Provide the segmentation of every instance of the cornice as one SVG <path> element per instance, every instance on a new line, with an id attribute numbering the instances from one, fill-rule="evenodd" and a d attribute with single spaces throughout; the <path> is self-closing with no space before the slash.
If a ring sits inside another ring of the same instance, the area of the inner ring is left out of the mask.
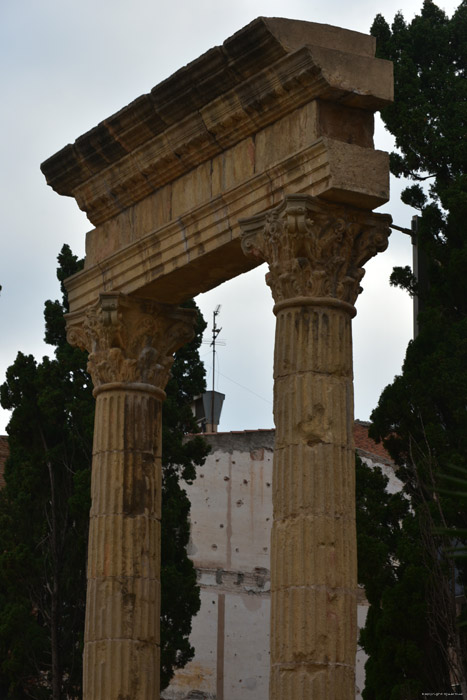
<path id="1" fill-rule="evenodd" d="M 218 47 L 214 48 L 108 119 L 44 162 L 41 167 L 49 185 L 60 194 L 72 196 L 94 225 L 99 225 L 200 164 L 288 113 L 314 99 L 337 101 L 348 106 L 375 111 L 391 101 L 392 95 L 386 87 L 392 68 L 390 63 L 372 57 L 374 42 L 371 37 L 323 25 L 285 20 L 259 18 Z"/>

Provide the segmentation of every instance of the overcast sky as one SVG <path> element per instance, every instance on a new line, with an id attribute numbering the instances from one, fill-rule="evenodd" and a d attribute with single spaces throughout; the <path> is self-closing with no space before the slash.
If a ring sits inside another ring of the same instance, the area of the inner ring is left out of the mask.
<path id="1" fill-rule="evenodd" d="M 39 168 L 41 162 L 192 60 L 224 40 L 258 16 L 277 16 L 324 23 L 368 33 L 375 14 L 380 11 L 390 22 L 401 7 L 401 0 L 386 0 L 380 6 L 372 0 L 329 0 L 325 2 L 313 0 L 172 0 L 168 2 L 140 0 L 0 0 L 0 87 L 3 105 L 0 111 L 0 198 L 1 202 L 0 305 L 0 383 L 18 351 L 34 354 L 38 359 L 54 350 L 44 344 L 43 301 L 60 297 L 55 275 L 57 255 L 63 243 L 68 243 L 76 254 L 84 255 L 85 232 L 92 227 L 73 199 L 59 196 L 48 187 Z M 210 328 L 214 307 L 222 304 L 218 322 L 225 345 L 219 346 L 216 389 L 226 394 L 220 430 L 235 430 L 272 427 L 272 363 L 274 320 L 271 295 L 264 282 L 265 266 L 197 298 Z M 402 292 L 389 287 L 388 278 L 393 265 L 411 264 L 410 238 L 394 231 L 388 251 L 368 263 L 354 326 L 355 416 L 367 420 L 383 388 L 399 371 L 412 330 L 411 302 Z M 394 182 L 390 202 L 380 210 L 391 213 L 396 224 L 409 227 L 413 212 L 399 202 L 400 183 Z M 409 20 L 421 9 L 421 0 L 404 0 L 404 16 Z M 391 140 L 380 126 L 376 134 L 376 148 L 391 150 Z M 212 365 L 209 344 L 202 347 L 210 384 Z M 9 414 L 0 410 L 0 433 L 4 433 Z M 439 4 L 450 15 L 458 3 L 450 1 Z"/>

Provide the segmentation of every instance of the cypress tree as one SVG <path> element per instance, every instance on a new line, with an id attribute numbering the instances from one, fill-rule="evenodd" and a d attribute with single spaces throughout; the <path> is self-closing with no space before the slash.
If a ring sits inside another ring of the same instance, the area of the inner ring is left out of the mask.
<path id="1" fill-rule="evenodd" d="M 86 584 L 86 553 L 88 534 L 94 405 L 91 380 L 86 370 L 87 353 L 67 344 L 63 314 L 69 310 L 63 281 L 81 268 L 83 263 L 65 245 L 59 255 L 57 275 L 62 287 L 63 300 L 45 303 L 46 342 L 54 346 L 54 359 L 44 357 L 41 362 L 20 352 L 12 366 L 8 368 L 5 382 L 0 389 L 1 405 L 13 412 L 8 427 L 10 453 L 5 470 L 6 485 L 0 493 L 0 693 L 7 700 L 81 698 L 82 659 Z M 205 390 L 204 371 L 198 352 L 205 324 L 200 314 L 195 339 L 176 354 L 163 413 L 164 458 L 163 463 L 162 588 L 161 634 L 162 640 L 162 687 L 168 683 L 175 668 L 183 665 L 194 655 L 188 641 L 192 617 L 199 608 L 199 595 L 194 568 L 186 553 L 189 531 L 189 504 L 181 483 L 194 478 L 196 465 L 203 464 L 208 448 L 200 437 L 188 439 L 186 435 L 197 430 L 189 406 L 193 397 Z"/>
<path id="2" fill-rule="evenodd" d="M 464 229 L 467 212 L 467 142 L 465 138 L 467 116 L 467 3 L 462 1 L 451 19 L 430 0 L 425 0 L 421 12 L 408 24 L 399 12 L 390 27 L 381 15 L 377 15 L 371 31 L 376 36 L 378 56 L 394 61 L 395 103 L 381 112 L 384 123 L 395 137 L 396 152 L 391 155 L 392 174 L 410 178 L 414 182 L 402 193 L 402 200 L 420 211 L 418 244 L 427 259 L 427 284 L 422 288 L 409 268 L 395 269 L 390 280 L 420 298 L 419 335 L 409 344 L 401 374 L 383 392 L 372 416 L 371 436 L 385 444 L 397 466 L 411 510 L 402 520 L 397 546 L 388 557 L 396 563 L 395 576 L 381 586 L 379 601 L 371 608 L 361 641 L 369 656 L 365 700 L 403 700 L 431 692 L 453 692 L 453 685 L 467 698 L 467 637 L 460 623 L 461 594 L 467 583 L 466 569 L 460 562 L 455 566 L 449 549 L 463 542 L 441 532 L 453 529 L 460 534 L 467 523 L 465 508 L 456 498 L 443 492 L 443 478 L 451 469 L 465 467 L 467 460 L 467 237 Z"/>

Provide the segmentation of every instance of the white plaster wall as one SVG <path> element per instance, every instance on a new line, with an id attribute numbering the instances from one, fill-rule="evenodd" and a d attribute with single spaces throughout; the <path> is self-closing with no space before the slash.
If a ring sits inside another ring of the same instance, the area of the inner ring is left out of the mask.
<path id="1" fill-rule="evenodd" d="M 208 456 L 206 463 L 200 470 L 194 483 L 186 488 L 191 502 L 191 541 L 189 553 L 197 567 L 231 570 L 253 570 L 258 567 L 269 568 L 269 546 L 272 512 L 271 493 L 272 471 L 272 451 L 263 448 L 245 451 L 233 450 L 229 452 L 217 451 Z"/>
<path id="2" fill-rule="evenodd" d="M 252 593 L 239 595 L 226 598 L 226 635 L 224 681 L 224 694 L 225 700 L 268 700 L 269 668 L 269 636 L 270 598 Z"/>
<path id="3" fill-rule="evenodd" d="M 368 657 L 362 648 L 358 645 L 357 649 L 356 664 L 356 700 L 361 700 L 362 696 L 361 694 L 363 690 L 365 681 L 365 669 L 364 667 Z M 368 605 L 358 605 L 357 610 L 357 625 L 359 630 L 365 625 L 368 609 Z"/>
<path id="4" fill-rule="evenodd" d="M 185 700 L 193 690 L 198 691 L 202 698 L 216 699 L 216 660 L 217 638 L 217 594 L 213 595 L 211 592 L 201 589 L 201 606 L 200 611 L 193 621 L 192 625 L 191 642 L 195 645 L 196 653 L 195 658 L 182 669 L 177 671 L 175 679 L 168 688 L 161 694 L 161 698 L 168 700 Z"/>
<path id="5" fill-rule="evenodd" d="M 215 442 L 215 449 L 208 457 L 192 485 L 186 487 L 191 503 L 191 537 L 189 553 L 198 571 L 198 581 L 201 587 L 201 608 L 193 623 L 191 642 L 196 649 L 195 658 L 182 670 L 177 672 L 170 686 L 161 696 L 166 700 L 183 700 L 187 698 L 215 700 L 267 700 L 269 676 L 269 626 L 270 610 L 269 587 L 269 553 L 272 512 L 271 485 L 272 481 L 273 431 L 218 435 L 208 439 Z M 225 601 L 219 604 L 220 596 Z"/>
<path id="6" fill-rule="evenodd" d="M 371 467 L 380 467 L 383 473 L 388 479 L 387 492 L 392 494 L 401 491 L 403 487 L 403 483 L 399 480 L 397 476 L 393 466 L 384 462 L 383 461 L 379 462 L 370 458 L 360 455 L 360 457 L 364 463 Z"/>

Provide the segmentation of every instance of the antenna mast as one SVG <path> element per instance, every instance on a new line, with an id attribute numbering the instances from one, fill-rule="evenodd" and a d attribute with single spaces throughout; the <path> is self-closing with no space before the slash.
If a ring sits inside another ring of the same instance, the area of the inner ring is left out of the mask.
<path id="1" fill-rule="evenodd" d="M 218 336 L 222 329 L 221 327 L 217 327 L 216 319 L 220 312 L 221 306 L 222 305 L 218 305 L 213 312 L 212 340 L 211 345 L 213 349 L 212 370 L 212 384 L 211 407 L 211 430 L 214 430 L 214 407 L 215 399 L 214 401 L 215 393 L 215 356 L 216 340 Z"/>

